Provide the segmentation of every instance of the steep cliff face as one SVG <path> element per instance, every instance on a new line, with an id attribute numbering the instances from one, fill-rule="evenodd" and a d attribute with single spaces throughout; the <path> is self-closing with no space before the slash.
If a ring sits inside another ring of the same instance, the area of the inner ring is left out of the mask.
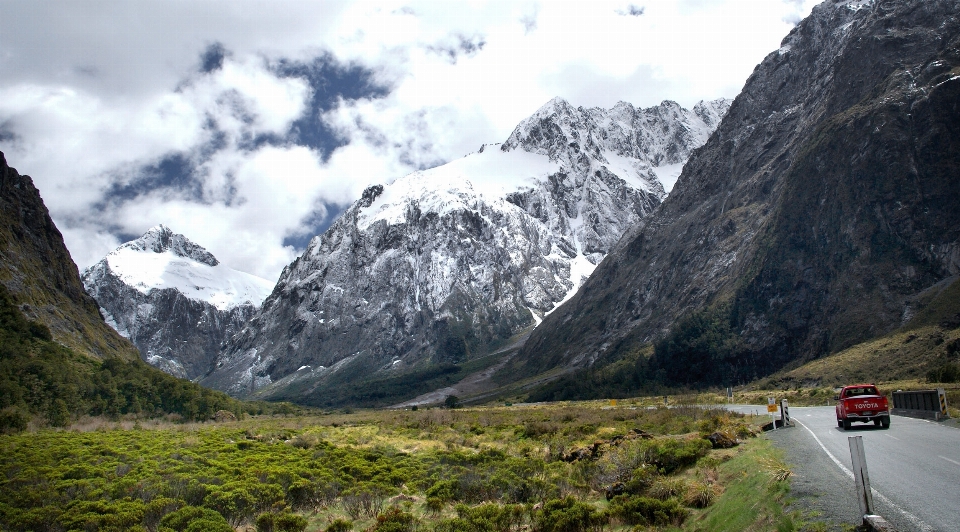
<path id="1" fill-rule="evenodd" d="M 4 156 L 0 152 L 0 283 L 4 284 L 18 306 L 29 319 L 40 321 L 50 329 L 54 339 L 80 353 L 99 358 L 107 357 L 136 358 L 136 349 L 107 326 L 98 312 L 96 303 L 84 290 L 77 267 L 67 251 L 61 234 L 52 221 L 39 193 L 29 176 L 21 175 L 14 169 L 8 166 Z"/>
<path id="2" fill-rule="evenodd" d="M 577 295 L 536 329 L 521 354 L 522 372 L 535 373 L 556 366 L 585 366 L 599 359 L 614 360 L 644 343 L 661 340 L 650 369 L 675 382 L 726 383 L 742 381 L 770 371 L 791 360 L 817 357 L 898 327 L 914 313 L 918 293 L 960 271 L 960 145 L 960 24 L 955 0 L 827 1 L 815 8 L 755 70 L 711 139 L 689 159 L 674 191 L 631 240 L 604 261 Z"/>
<path id="3" fill-rule="evenodd" d="M 225 339 L 238 332 L 273 288 L 271 282 L 226 267 L 204 248 L 162 225 L 152 228 L 138 239 L 126 243 L 83 272 L 82 280 L 87 292 L 95 298 L 108 324 L 136 345 L 145 361 L 172 375 L 190 379 L 201 377 L 210 371 Z"/>
<path id="4" fill-rule="evenodd" d="M 669 101 L 651 109 L 636 109 L 624 102 L 609 110 L 576 108 L 557 98 L 519 125 L 503 145 L 488 145 L 458 161 L 367 189 L 359 200 L 283 272 L 275 290 L 241 334 L 233 338 L 204 384 L 244 396 L 270 384 L 270 395 L 322 404 L 324 387 L 357 382 L 376 373 L 401 375 L 406 371 L 463 362 L 487 353 L 537 321 L 570 296 L 629 228 L 636 225 L 658 205 L 686 157 L 706 139 L 730 102 L 704 102 L 691 112 Z"/>

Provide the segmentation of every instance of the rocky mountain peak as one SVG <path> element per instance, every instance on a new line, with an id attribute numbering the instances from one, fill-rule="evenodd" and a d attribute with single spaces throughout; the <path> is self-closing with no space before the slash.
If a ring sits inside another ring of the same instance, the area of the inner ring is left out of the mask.
<path id="1" fill-rule="evenodd" d="M 576 107 L 557 97 L 523 120 L 503 144 L 484 144 L 479 151 L 438 167 L 413 173 L 381 186 L 370 187 L 325 233 L 314 238 L 301 256 L 285 268 L 274 291 L 240 333 L 233 337 L 203 384 L 240 395 L 261 394 L 320 404 L 335 404 L 367 378 L 398 378 L 420 370 L 430 372 L 481 357 L 539 321 L 572 294 L 626 232 L 655 209 L 665 195 L 657 160 L 677 163 L 664 173 L 678 172 L 683 160 L 707 135 L 675 134 L 660 140 L 662 132 L 701 131 L 707 128 L 693 112 L 668 103 L 669 112 L 638 110 L 626 102 L 610 109 Z M 416 382 L 404 386 L 414 391 Z"/>
<path id="2" fill-rule="evenodd" d="M 95 298 L 108 324 L 136 345 L 145 361 L 173 375 L 193 379 L 209 372 L 223 342 L 238 330 L 272 290 L 272 282 L 224 266 L 201 246 L 163 225 L 158 225 L 134 240 L 121 245 L 97 263 L 83 272 L 82 280 L 87 292 Z"/>
<path id="3" fill-rule="evenodd" d="M 588 173 L 591 160 L 606 164 L 615 164 L 620 158 L 628 158 L 636 172 L 650 176 L 664 188 L 659 193 L 663 198 L 670 189 L 680 168 L 669 169 L 674 175 L 666 176 L 650 169 L 682 164 L 689 156 L 692 150 L 705 142 L 729 108 L 731 101 L 727 99 L 700 102 L 691 110 L 685 109 L 675 102 L 667 100 L 648 108 L 637 108 L 626 102 L 619 102 L 610 109 L 574 107 L 561 98 L 554 98 L 517 126 L 510 136 L 501 146 L 502 151 L 518 149 L 547 156 L 552 160 Z"/>
<path id="4" fill-rule="evenodd" d="M 151 228 L 140 237 L 124 244 L 119 249 L 128 249 L 140 251 L 151 251 L 159 254 L 169 252 L 179 257 L 188 258 L 210 266 L 216 266 L 220 263 L 213 255 L 200 245 L 196 244 L 183 235 L 175 233 L 169 228 L 162 224 Z"/>
<path id="5" fill-rule="evenodd" d="M 687 160 L 675 189 L 647 221 L 602 263 L 575 298 L 546 318 L 530 337 L 521 354 L 531 375 L 561 365 L 588 365 L 598 360 L 616 360 L 644 343 L 660 346 L 650 371 L 682 384 L 729 384 L 745 382 L 798 361 L 825 355 L 898 328 L 916 309 L 925 291 L 960 272 L 960 153 L 955 139 L 960 138 L 960 24 L 956 0 L 827 1 L 821 3 L 758 65 L 708 141 Z M 707 105 L 695 112 L 704 123 L 716 121 Z"/>

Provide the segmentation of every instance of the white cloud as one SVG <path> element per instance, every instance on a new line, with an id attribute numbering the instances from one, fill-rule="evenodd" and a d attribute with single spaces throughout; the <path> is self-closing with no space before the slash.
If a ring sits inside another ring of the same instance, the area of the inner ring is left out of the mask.
<path id="1" fill-rule="evenodd" d="M 0 34 L 0 147 L 18 170 L 33 176 L 78 265 L 89 266 L 117 244 L 116 233 L 136 234 L 162 222 L 211 250 L 226 265 L 273 279 L 297 253 L 283 239 L 305 234 L 332 209 L 351 203 L 368 184 L 388 181 L 416 169 L 460 157 L 485 143 L 505 140 L 517 123 L 555 95 L 579 105 L 608 107 L 620 100 L 647 107 L 669 98 L 689 107 L 701 99 L 735 96 L 757 63 L 777 47 L 793 22 L 813 8 L 811 0 L 649 0 L 645 2 L 335 2 L 246 0 L 234 2 L 115 1 L 83 2 L 5 1 Z M 346 100 L 321 118 L 349 142 L 328 157 L 303 146 L 250 144 L 259 134 L 282 136 L 307 107 L 313 89 L 301 78 L 279 77 L 267 65 L 278 60 L 308 61 L 325 53 L 366 69 L 391 90 L 384 98 Z M 143 169 L 176 152 L 198 165 L 186 182 L 200 190 L 163 187 L 143 191 L 134 199 L 104 201 L 107 191 L 143 180 Z M 200 54 L 214 42 L 229 52 L 220 70 L 199 74 Z"/>

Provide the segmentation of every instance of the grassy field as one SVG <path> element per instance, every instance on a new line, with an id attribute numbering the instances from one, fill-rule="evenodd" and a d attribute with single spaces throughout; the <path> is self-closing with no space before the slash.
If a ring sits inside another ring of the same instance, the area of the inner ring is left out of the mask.
<path id="1" fill-rule="evenodd" d="M 779 510 L 788 488 L 787 473 L 768 442 L 759 437 L 754 419 L 708 408 L 647 406 L 661 398 L 603 401 L 456 409 L 385 410 L 300 417 L 254 418 L 224 423 L 103 422 L 93 419 L 70 430 L 43 430 L 0 437 L 0 530 L 301 530 L 394 532 L 435 531 L 444 532 L 598 532 L 602 530 L 767 530 L 771 523 L 793 523 L 794 517 Z M 705 436 L 718 432 L 745 442 L 735 448 L 714 448 Z"/>

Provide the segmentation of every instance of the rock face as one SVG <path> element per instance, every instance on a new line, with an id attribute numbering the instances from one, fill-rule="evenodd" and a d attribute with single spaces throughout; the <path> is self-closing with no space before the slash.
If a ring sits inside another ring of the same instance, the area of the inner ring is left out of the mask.
<path id="1" fill-rule="evenodd" d="M 93 266 L 83 272 L 82 280 L 87 292 L 96 299 L 108 324 L 136 345 L 143 359 L 152 365 L 175 376 L 191 379 L 201 377 L 210 371 L 224 340 L 238 331 L 273 288 L 269 281 L 222 266 L 214 256 L 200 246 L 161 225 L 151 229 L 138 239 L 124 244 Z"/>
<path id="2" fill-rule="evenodd" d="M 302 255 L 284 270 L 274 292 L 241 333 L 233 338 L 204 384 L 238 395 L 248 395 L 270 384 L 267 395 L 324 405 L 323 389 L 378 374 L 394 374 L 446 364 L 456 364 L 484 354 L 539 320 L 573 292 L 626 232 L 658 206 L 688 155 L 705 141 L 729 105 L 729 101 L 702 102 L 691 112 L 670 101 L 646 110 L 622 103 L 609 110 L 576 108 L 557 98 L 523 121 L 502 145 L 484 145 L 478 152 L 440 167 L 408 175 L 389 184 L 370 187 L 324 234 L 314 238 Z"/>
<path id="3" fill-rule="evenodd" d="M 136 359 L 136 352 L 132 345 L 107 326 L 97 311 L 97 304 L 84 290 L 77 267 L 67 251 L 61 234 L 51 219 L 40 195 L 29 176 L 21 175 L 7 164 L 4 155 L 0 152 L 0 283 L 4 284 L 20 308 L 29 319 L 39 320 L 49 328 L 55 340 L 79 352 L 96 358 L 113 357 Z"/>
<path id="4" fill-rule="evenodd" d="M 918 293 L 960 273 L 960 25 L 956 0 L 826 1 L 815 8 L 756 69 L 714 135 L 686 164 L 674 191 L 636 234 L 601 264 L 579 293 L 535 330 L 518 358 L 526 365 L 511 370 L 532 374 L 557 366 L 586 366 L 598 360 L 615 360 L 644 343 L 661 340 L 651 369 L 667 380 L 682 383 L 734 383 L 773 371 L 789 361 L 818 357 L 898 327 L 914 313 Z"/>

